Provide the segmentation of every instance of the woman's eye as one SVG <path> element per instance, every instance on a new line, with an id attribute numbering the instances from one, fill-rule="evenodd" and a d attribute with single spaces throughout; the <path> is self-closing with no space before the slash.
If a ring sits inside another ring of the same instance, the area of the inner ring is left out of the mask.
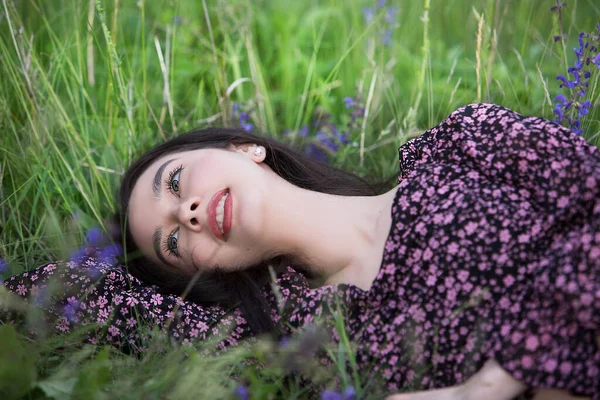
<path id="1" fill-rule="evenodd" d="M 179 183 L 180 179 L 180 175 L 183 169 L 184 168 L 180 166 L 170 173 L 166 183 L 167 185 L 167 189 L 173 194 L 178 196 L 180 192 L 180 187 Z"/>
<path id="2" fill-rule="evenodd" d="M 176 231 L 170 234 L 167 238 L 166 249 L 169 254 L 179 257 L 178 246 L 178 236 L 179 232 L 177 229 Z"/>

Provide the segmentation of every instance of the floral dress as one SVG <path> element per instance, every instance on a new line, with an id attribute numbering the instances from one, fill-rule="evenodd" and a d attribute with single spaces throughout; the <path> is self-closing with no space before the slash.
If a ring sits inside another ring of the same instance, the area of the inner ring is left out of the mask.
<path id="1" fill-rule="evenodd" d="M 376 379 L 382 391 L 394 392 L 398 389 L 424 390 L 461 384 L 480 369 L 488 359 L 495 359 L 507 372 L 530 388 L 556 388 L 600 399 L 600 150 L 569 130 L 540 118 L 523 116 L 500 106 L 488 104 L 473 104 L 458 109 L 437 126 L 399 147 L 400 175 L 391 214 L 392 222 L 379 272 L 369 291 L 347 284 L 310 289 L 306 279 L 292 268 L 278 278 L 279 295 L 265 288 L 274 318 L 288 334 L 314 323 L 317 318 L 331 314 L 331 304 L 339 299 L 344 313 L 345 331 L 356 349 L 356 363 L 363 379 Z M 64 296 L 59 306 L 48 306 L 55 314 L 55 328 L 65 331 L 85 321 L 97 321 L 102 328 L 91 334 L 90 341 L 106 341 L 133 351 L 143 351 L 144 338 L 137 328 L 135 314 L 150 323 L 162 327 L 184 342 L 204 340 L 220 332 L 228 332 L 219 344 L 220 349 L 237 343 L 252 335 L 238 310 L 228 313 L 216 307 L 205 308 L 171 296 L 163 296 L 126 273 L 122 266 L 99 265 L 92 257 L 82 265 L 66 264 L 60 273 L 66 285 L 78 294 L 87 293 L 86 299 Z M 57 265 L 52 264 L 7 280 L 8 289 L 34 300 Z M 90 271 L 102 276 L 96 285 L 91 285 Z M 332 327 L 332 341 L 340 341 L 340 334 Z"/>

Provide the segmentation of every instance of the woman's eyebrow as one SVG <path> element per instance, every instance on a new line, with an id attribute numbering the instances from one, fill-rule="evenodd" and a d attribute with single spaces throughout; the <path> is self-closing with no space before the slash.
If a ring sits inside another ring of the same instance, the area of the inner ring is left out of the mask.
<path id="1" fill-rule="evenodd" d="M 153 193 L 156 200 L 160 200 L 161 196 L 161 189 L 162 175 L 164 171 L 168 164 L 175 160 L 176 159 L 172 159 L 168 160 L 159 167 L 156 172 L 154 178 L 152 188 Z"/>

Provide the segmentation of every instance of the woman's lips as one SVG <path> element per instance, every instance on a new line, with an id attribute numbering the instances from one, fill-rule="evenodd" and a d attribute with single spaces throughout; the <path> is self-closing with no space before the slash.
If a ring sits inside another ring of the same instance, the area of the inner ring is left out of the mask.
<path id="1" fill-rule="evenodd" d="M 225 200 L 224 205 L 224 214 L 223 225 L 224 235 L 226 239 L 224 240 L 227 240 L 231 229 L 232 221 L 232 196 L 231 192 L 228 191 L 229 194 Z"/>
<path id="2" fill-rule="evenodd" d="M 228 192 L 228 189 L 222 189 L 214 194 L 210 201 L 208 205 L 208 224 L 214 236 L 219 239 L 225 241 L 226 237 L 231 225 L 231 207 L 226 207 L 228 202 L 231 206 L 230 195 L 228 196 L 225 202 L 225 211 L 223 224 L 224 234 L 220 232 L 216 218 L 216 208 L 220 199 L 224 194 Z M 230 209 L 228 214 L 228 208 Z"/>

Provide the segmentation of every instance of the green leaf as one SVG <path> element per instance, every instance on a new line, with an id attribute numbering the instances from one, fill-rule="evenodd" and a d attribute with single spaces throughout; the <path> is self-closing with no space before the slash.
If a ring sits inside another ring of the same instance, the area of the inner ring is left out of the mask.
<path id="1" fill-rule="evenodd" d="M 66 399 L 70 399 L 75 385 L 77 381 L 77 378 L 72 376 L 68 377 L 75 372 L 71 370 L 62 370 L 48 379 L 36 383 L 36 387 L 40 388 L 48 397 L 58 400 Z"/>
<path id="2" fill-rule="evenodd" d="M 74 398 L 90 399 L 97 398 L 102 392 L 103 387 L 109 383 L 111 376 L 110 372 L 109 347 L 104 347 L 96 356 L 95 358 L 84 365 L 79 375 L 73 394 Z"/>
<path id="3" fill-rule="evenodd" d="M 0 328 L 0 398 L 18 398 L 26 394 L 31 388 L 36 376 L 35 361 L 35 356 L 29 353 L 19 340 L 16 331 L 12 325 L 2 325 Z"/>

